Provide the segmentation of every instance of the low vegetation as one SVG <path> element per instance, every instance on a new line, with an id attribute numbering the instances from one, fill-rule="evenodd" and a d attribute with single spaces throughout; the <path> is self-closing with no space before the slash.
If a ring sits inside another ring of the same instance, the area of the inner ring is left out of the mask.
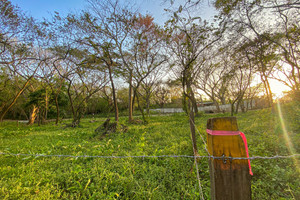
<path id="1" fill-rule="evenodd" d="M 21 156 L 0 155 L 0 199 L 199 199 L 199 192 L 193 160 L 188 158 L 79 158 Z M 12 121 L 2 122 L 0 129 L 0 153 L 13 153 L 55 155 L 105 155 L 109 156 L 150 155 L 193 155 L 188 121 L 185 114 L 176 114 L 164 116 L 151 116 L 148 125 L 138 124 L 128 124 L 126 117 L 120 117 L 120 123 L 125 124 L 128 128 L 127 132 L 118 132 L 105 135 L 101 140 L 94 137 L 95 129 L 104 122 L 107 118 L 82 119 L 81 127 L 73 128 L 65 128 L 65 124 L 54 125 L 54 122 L 41 126 L 36 125 L 30 126 L 25 125 Z M 286 137 L 283 132 L 277 108 L 251 111 L 237 115 L 240 130 L 244 132 L 248 140 L 250 156 L 263 156 L 286 155 L 292 154 L 288 149 L 298 153 L 300 149 L 299 126 L 300 114 L 300 106 L 296 102 L 282 106 L 283 119 L 287 129 Z M 258 159 L 251 162 L 254 175 L 252 179 L 252 199 L 297 199 L 300 195 L 300 177 L 293 159 L 264 160 Z M 210 190 L 209 169 L 207 159 L 200 159 L 199 164 L 201 182 L 205 199 L 210 199 Z M 226 116 L 230 114 L 203 114 L 195 119 L 197 127 L 201 134 L 205 135 L 206 122 L 208 118 Z M 198 135 L 199 155 L 206 155 L 202 143 Z M 290 143 L 285 141 L 288 136 Z M 64 124 L 72 121 L 65 120 Z"/>

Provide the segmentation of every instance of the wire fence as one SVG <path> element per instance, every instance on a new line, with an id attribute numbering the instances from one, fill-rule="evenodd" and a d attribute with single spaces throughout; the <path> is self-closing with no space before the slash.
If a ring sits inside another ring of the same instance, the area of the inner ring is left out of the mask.
<path id="1" fill-rule="evenodd" d="M 215 159 L 222 160 L 226 159 L 231 160 L 244 160 L 265 159 L 269 159 L 267 160 L 274 159 L 285 159 L 297 157 L 300 157 L 300 154 L 285 155 L 267 156 L 255 156 L 247 158 L 248 157 L 228 157 L 224 156 L 220 157 L 212 156 L 200 156 L 180 155 L 142 155 L 136 156 L 132 155 L 124 156 L 117 156 L 111 155 L 113 156 L 99 155 L 67 155 L 61 154 L 63 155 L 57 154 L 34 154 L 14 153 L 10 153 L 0 152 L 0 155 L 15 156 L 22 156 L 43 157 L 54 157 L 75 158 L 95 158 L 114 159 L 135 158 L 194 158 L 199 159 L 197 158 Z"/>
<path id="2" fill-rule="evenodd" d="M 253 160 L 260 159 L 267 160 L 282 159 L 286 159 L 300 157 L 300 154 L 285 155 L 265 156 L 240 157 L 228 157 L 223 155 L 222 157 L 212 156 L 208 151 L 206 142 L 204 138 L 190 117 L 189 119 L 193 124 L 201 139 L 204 145 L 204 148 L 207 154 L 208 155 L 152 155 L 75 155 L 53 154 L 36 154 L 16 153 L 4 152 L 0 152 L 0 155 L 6 156 L 27 157 L 48 157 L 71 158 L 92 158 L 111 159 L 115 159 L 138 158 L 143 158 L 141 159 L 148 158 L 193 158 L 195 162 L 198 184 L 199 182 L 200 198 L 202 200 L 204 200 L 204 198 L 200 179 L 198 166 L 197 159 L 212 159 L 223 160 L 224 163 L 228 160 L 232 161 L 233 160 Z"/>

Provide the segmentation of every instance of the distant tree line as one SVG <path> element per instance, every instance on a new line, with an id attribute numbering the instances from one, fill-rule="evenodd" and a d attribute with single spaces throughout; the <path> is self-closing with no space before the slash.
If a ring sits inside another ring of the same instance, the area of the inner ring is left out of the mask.
<path id="1" fill-rule="evenodd" d="M 14 119 L 28 119 L 31 125 L 37 118 L 40 124 L 51 118 L 55 118 L 57 124 L 62 117 L 72 117 L 72 127 L 78 126 L 83 116 L 87 114 L 108 113 L 113 112 L 115 121 L 119 121 L 119 111 L 127 112 L 128 122 L 134 122 L 133 111 L 138 110 L 141 114 L 144 122 L 148 121 L 150 107 L 160 107 L 174 105 L 183 107 L 193 123 L 194 116 L 198 114 L 198 103 L 206 98 L 214 103 L 220 112 L 220 105 L 231 103 L 231 114 L 246 110 L 243 103 L 260 96 L 267 100 L 267 106 L 273 106 L 273 93 L 270 86 L 270 79 L 276 79 L 291 89 L 290 94 L 292 99 L 300 99 L 299 47 L 300 35 L 300 3 L 295 0 L 246 1 L 242 0 L 228 1 L 215 0 L 211 2 L 218 12 L 213 23 L 201 19 L 198 8 L 204 1 L 187 1 L 176 9 L 168 10 L 170 17 L 163 27 L 155 23 L 152 16 L 139 14 L 132 5 L 116 0 L 87 0 L 89 8 L 75 14 L 71 13 L 64 17 L 56 12 L 51 20 L 38 21 L 25 14 L 8 0 L 1 0 L 0 8 L 0 121 L 7 118 Z M 259 83 L 253 82 L 256 77 L 260 79 Z"/>

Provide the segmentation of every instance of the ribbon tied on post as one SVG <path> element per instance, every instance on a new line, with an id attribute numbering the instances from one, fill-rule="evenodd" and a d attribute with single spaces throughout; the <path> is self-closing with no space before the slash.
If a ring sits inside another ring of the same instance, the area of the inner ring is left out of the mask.
<path id="1" fill-rule="evenodd" d="M 249 153 L 248 148 L 247 141 L 246 137 L 244 133 L 239 131 L 229 131 L 213 130 L 207 129 L 206 131 L 209 135 L 220 136 L 229 136 L 238 135 L 242 138 L 244 145 L 245 150 L 246 152 L 247 158 L 249 158 Z M 251 168 L 250 159 L 248 159 L 249 172 L 250 175 L 253 175 L 252 169 Z"/>

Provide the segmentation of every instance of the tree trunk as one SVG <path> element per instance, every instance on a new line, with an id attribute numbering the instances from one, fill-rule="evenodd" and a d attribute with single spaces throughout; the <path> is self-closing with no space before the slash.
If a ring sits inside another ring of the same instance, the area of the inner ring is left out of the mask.
<path id="1" fill-rule="evenodd" d="M 221 112 L 219 104 L 214 98 L 213 101 L 216 107 L 218 113 Z"/>
<path id="2" fill-rule="evenodd" d="M 33 108 L 30 115 L 28 125 L 32 125 L 34 123 L 37 116 L 38 112 L 39 111 L 37 106 L 33 105 Z"/>
<path id="3" fill-rule="evenodd" d="M 132 72 L 130 72 L 129 83 L 129 95 L 128 99 L 129 97 L 129 101 L 128 104 L 129 102 L 128 108 L 129 106 L 128 110 L 129 108 L 129 122 L 130 124 L 133 120 L 133 107 L 132 92 Z"/>
<path id="4" fill-rule="evenodd" d="M 269 106 L 271 107 L 273 103 L 273 97 L 269 82 L 266 76 L 266 83 L 269 93 Z"/>
<path id="5" fill-rule="evenodd" d="M 197 116 L 198 112 L 197 102 L 193 91 L 191 87 L 191 91 L 190 94 L 192 106 L 193 106 L 194 112 Z"/>
<path id="6" fill-rule="evenodd" d="M 234 103 L 231 103 L 231 116 L 234 116 Z"/>
<path id="7" fill-rule="evenodd" d="M 38 126 L 40 126 L 42 118 L 41 120 L 41 112 L 42 111 L 38 112 L 37 116 Z"/>
<path id="8" fill-rule="evenodd" d="M 139 97 L 138 98 L 139 94 L 138 96 L 137 91 L 135 91 L 136 95 L 135 94 L 138 106 L 139 109 L 142 115 L 143 121 L 144 123 L 148 123 L 148 122 L 145 116 L 144 111 L 140 104 Z"/>
<path id="9" fill-rule="evenodd" d="M 137 87 L 136 88 L 132 87 L 132 92 L 133 90 L 132 94 L 133 92 L 132 101 L 132 114 L 134 110 L 134 106 L 136 97 L 135 98 L 136 95 L 134 91 Z"/>
<path id="10" fill-rule="evenodd" d="M 68 89 L 67 91 L 69 100 L 70 101 L 71 109 L 73 117 L 74 118 L 76 114 L 75 111 L 73 103 L 73 100 L 71 94 L 71 90 L 70 92 L 71 88 L 71 82 L 69 82 Z"/>
<path id="11" fill-rule="evenodd" d="M 267 97 L 268 103 L 268 105 L 270 108 L 273 103 L 272 94 L 270 86 L 268 79 L 264 73 L 262 75 L 261 73 L 261 78 L 264 84 L 265 89 Z"/>
<path id="12" fill-rule="evenodd" d="M 45 98 L 45 111 L 44 120 L 46 121 L 47 120 L 48 110 L 48 93 L 46 88 L 45 90 L 46 95 Z"/>
<path id="13" fill-rule="evenodd" d="M 186 83 L 186 87 L 188 95 L 189 98 L 187 99 L 188 103 L 187 108 L 187 112 L 189 119 L 191 135 L 192 139 L 194 155 L 198 155 L 197 143 L 196 139 L 195 128 L 195 123 L 194 116 L 193 105 L 191 95 L 192 97 L 192 91 L 191 82 L 187 80 Z"/>
<path id="14" fill-rule="evenodd" d="M 59 113 L 60 113 L 58 101 L 58 94 L 55 94 L 55 102 L 57 114 L 56 116 L 56 120 L 55 124 L 57 125 L 59 121 Z"/>
<path id="15" fill-rule="evenodd" d="M 191 135 L 192 139 L 193 147 L 194 156 L 197 156 L 198 154 L 197 143 L 195 131 L 195 126 L 194 113 L 192 108 L 192 104 L 190 100 L 188 100 L 188 109 L 189 113 L 188 111 L 189 120 Z"/>
<path id="16" fill-rule="evenodd" d="M 146 105 L 147 115 L 150 116 L 150 97 L 148 96 L 146 101 Z"/>
<path id="17" fill-rule="evenodd" d="M 109 72 L 109 76 L 111 84 L 113 96 L 114 105 L 115 115 L 115 121 L 118 122 L 119 120 L 119 114 L 117 102 L 116 95 L 116 93 L 113 80 L 112 74 L 112 70 L 110 65 L 108 65 Z"/>
<path id="18" fill-rule="evenodd" d="M 239 110 L 240 104 L 241 103 L 240 99 L 238 100 L 237 101 L 236 105 L 235 110 L 236 108 L 235 113 L 237 114 Z"/>
<path id="19" fill-rule="evenodd" d="M 21 89 L 14 98 L 12 102 L 10 104 L 3 112 L 0 117 L 0 122 L 2 122 L 6 114 L 10 109 L 16 102 L 19 97 L 23 92 L 29 83 L 30 81 L 33 77 L 34 76 L 30 76 L 27 80 L 26 82 Z"/>

